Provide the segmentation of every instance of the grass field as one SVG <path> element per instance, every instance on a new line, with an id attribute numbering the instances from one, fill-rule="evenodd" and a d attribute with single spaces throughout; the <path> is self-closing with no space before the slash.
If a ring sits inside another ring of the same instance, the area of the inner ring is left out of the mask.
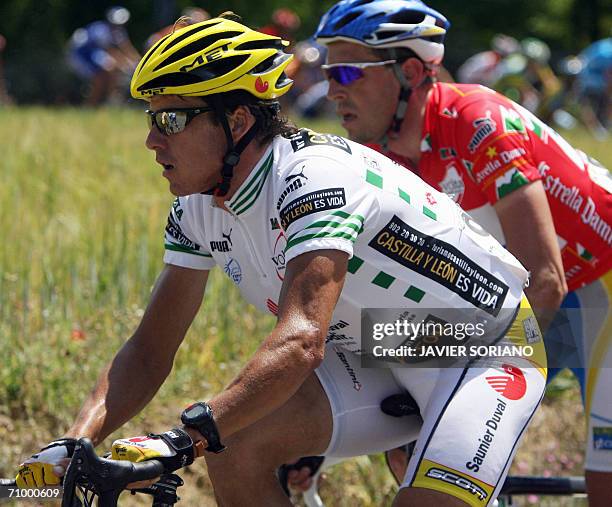
<path id="1" fill-rule="evenodd" d="M 162 262 L 162 235 L 172 198 L 151 153 L 144 148 L 145 122 L 138 110 L 96 110 L 0 109 L 0 138 L 3 182 L 0 186 L 0 229 L 5 239 L 0 244 L 0 343 L 2 350 L 0 365 L 0 477 L 13 476 L 17 463 L 51 439 L 60 436 L 68 426 L 101 369 L 137 325 Z M 227 383 L 273 325 L 272 317 L 262 316 L 241 300 L 236 288 L 216 270 L 209 284 L 206 301 L 177 357 L 173 373 L 154 400 L 137 418 L 107 440 L 105 449 L 114 438 L 164 430 L 178 423 L 178 413 L 188 402 L 209 397 Z M 528 473 L 572 474 L 581 472 L 583 432 L 579 396 L 571 378 L 562 377 L 538 414 L 515 461 L 515 472 Z M 380 456 L 361 458 L 335 468 L 321 487 L 330 505 L 340 507 L 388 504 L 393 484 Z M 211 489 L 200 463 L 184 474 L 190 487 L 181 492 L 185 505 L 213 505 Z M 612 159 L 605 143 L 597 143 L 582 133 L 570 133 L 571 142 L 612 168 Z M 341 131 L 332 121 L 307 125 L 316 129 Z"/>

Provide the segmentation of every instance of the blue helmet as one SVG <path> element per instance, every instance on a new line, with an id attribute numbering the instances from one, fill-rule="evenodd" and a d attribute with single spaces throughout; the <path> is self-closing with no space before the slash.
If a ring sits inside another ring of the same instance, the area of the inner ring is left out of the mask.
<path id="1" fill-rule="evenodd" d="M 337 41 L 346 41 L 361 44 L 376 49 L 405 47 L 410 49 L 426 63 L 439 64 L 444 54 L 444 37 L 451 23 L 441 14 L 427 6 L 420 0 L 342 0 L 332 7 L 322 18 L 315 35 L 318 43 L 327 44 Z"/>

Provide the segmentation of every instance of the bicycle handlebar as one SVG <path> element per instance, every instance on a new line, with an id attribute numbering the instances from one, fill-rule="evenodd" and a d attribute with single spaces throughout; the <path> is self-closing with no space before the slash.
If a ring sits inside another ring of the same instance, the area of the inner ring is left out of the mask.
<path id="1" fill-rule="evenodd" d="M 73 507 L 81 504 L 75 495 L 78 487 L 84 488 L 99 496 L 98 507 L 115 507 L 119 496 L 129 483 L 161 477 L 164 473 L 164 466 L 159 460 L 150 460 L 140 463 L 134 463 L 127 461 L 113 460 L 101 457 L 96 454 L 92 443 L 89 439 L 83 438 L 78 440 L 74 453 L 64 479 L 64 492 L 61 507 Z M 155 496 L 157 488 L 147 488 L 138 491 L 149 493 Z M 163 505 L 158 503 L 153 505 Z"/>
<path id="2" fill-rule="evenodd" d="M 585 477 L 541 477 L 519 476 L 508 476 L 501 490 L 501 494 L 510 495 L 540 494 L 543 495 L 572 495 L 586 492 Z"/>

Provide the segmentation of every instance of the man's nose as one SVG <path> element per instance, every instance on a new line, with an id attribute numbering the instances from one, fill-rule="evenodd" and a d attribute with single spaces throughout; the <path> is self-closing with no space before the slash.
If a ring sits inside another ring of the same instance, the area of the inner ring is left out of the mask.
<path id="1" fill-rule="evenodd" d="M 162 134 L 154 125 L 150 129 L 145 141 L 145 145 L 148 149 L 153 150 L 159 148 L 164 147 L 167 141 L 167 137 Z"/>
<path id="2" fill-rule="evenodd" d="M 329 100 L 336 101 L 341 100 L 347 97 L 346 88 L 342 85 L 338 83 L 335 79 L 328 79 L 329 89 L 328 87 L 327 97 Z"/>

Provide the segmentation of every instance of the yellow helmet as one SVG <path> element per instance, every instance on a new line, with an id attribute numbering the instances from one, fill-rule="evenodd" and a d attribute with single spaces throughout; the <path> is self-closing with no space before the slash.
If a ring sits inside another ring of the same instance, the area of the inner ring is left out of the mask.
<path id="1" fill-rule="evenodd" d="M 260 99 L 269 100 L 281 96 L 290 89 L 292 82 L 284 73 L 293 56 L 282 51 L 289 43 L 280 38 L 255 31 L 233 20 L 221 18 L 214 18 L 209 20 L 184 27 L 163 38 L 147 52 L 138 65 L 131 81 L 131 94 L 136 99 L 148 99 L 154 95 L 170 95 L 203 96 L 239 90 L 243 90 Z"/>

